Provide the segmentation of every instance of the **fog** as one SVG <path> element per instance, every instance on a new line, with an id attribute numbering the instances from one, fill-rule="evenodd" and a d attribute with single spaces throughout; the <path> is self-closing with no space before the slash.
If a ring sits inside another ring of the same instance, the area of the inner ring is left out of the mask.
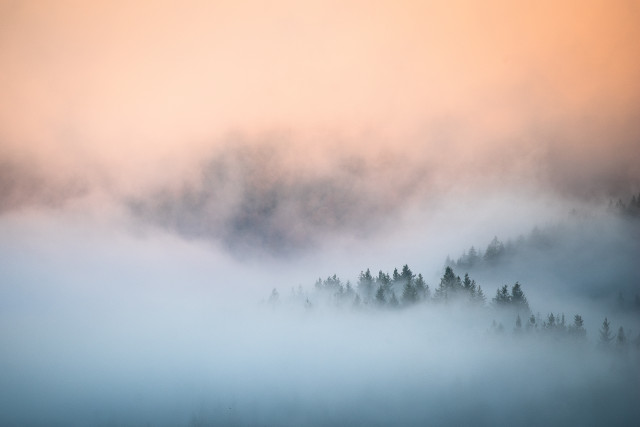
<path id="1" fill-rule="evenodd" d="M 624 290 L 630 305 L 637 285 L 613 286 L 618 273 L 638 278 L 634 262 L 637 251 L 637 225 L 603 209 L 596 217 L 579 219 L 548 202 L 532 219 L 515 215 L 519 209 L 531 211 L 540 201 L 509 211 L 520 220 L 509 221 L 499 200 L 514 201 L 518 198 L 489 198 L 485 207 L 478 202 L 472 220 L 443 201 L 441 213 L 402 215 L 402 226 L 388 227 L 379 238 L 350 236 L 334 239 L 300 254 L 240 257 L 221 240 L 189 238 L 151 223 L 146 225 L 126 204 L 107 203 L 98 196 L 59 207 L 25 209 L 3 215 L 0 224 L 3 280 L 2 293 L 2 425 L 325 425 L 329 424 L 404 425 L 442 424 L 523 425 L 633 425 L 640 417 L 637 405 L 640 382 L 636 337 L 640 331 L 638 310 L 621 310 L 604 297 Z M 411 306 L 394 309 L 379 308 L 372 302 L 354 307 L 351 301 L 339 303 L 332 294 L 321 296 L 312 283 L 335 273 L 355 287 L 362 269 L 391 271 L 406 262 L 425 277 L 432 294 L 438 286 L 447 253 L 457 254 L 475 242 L 489 242 L 493 231 L 476 231 L 484 225 L 511 239 L 528 232 L 544 214 L 562 244 L 543 253 L 563 259 L 572 269 L 553 268 L 540 254 L 471 273 L 487 296 L 486 307 L 430 302 Z M 547 335 L 540 323 L 536 332 L 516 334 L 514 313 L 499 311 L 491 301 L 498 287 L 520 281 L 539 322 L 552 313 L 565 314 L 569 325 L 575 314 L 583 315 L 587 340 L 578 342 Z M 607 315 L 614 333 L 623 325 L 628 337 L 625 347 L 600 348 L 598 331 Z M 601 261 L 612 279 L 597 286 L 588 277 L 602 269 L 586 264 L 583 253 L 567 253 L 587 240 L 593 244 L 583 248 Z M 566 232 L 558 233 L 557 223 L 572 218 Z M 274 287 L 281 294 L 277 301 L 269 300 Z"/>
<path id="2" fill-rule="evenodd" d="M 408 2 L 243 2 L 9 2 L 0 0 L 0 299 L 0 424 L 39 426 L 132 425 L 640 425 L 640 167 L 639 6 L 629 1 L 553 2 L 452 1 Z"/>

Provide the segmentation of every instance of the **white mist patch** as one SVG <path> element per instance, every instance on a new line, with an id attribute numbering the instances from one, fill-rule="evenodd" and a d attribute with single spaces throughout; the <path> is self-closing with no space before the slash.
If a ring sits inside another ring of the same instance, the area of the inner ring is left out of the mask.
<path id="1" fill-rule="evenodd" d="M 382 425 L 469 424 L 490 425 L 539 424 L 623 425 L 640 418 L 635 399 L 639 391 L 637 350 L 611 354 L 598 351 L 593 337 L 580 347 L 535 336 L 514 336 L 512 315 L 502 318 L 490 309 L 472 309 L 456 305 L 424 304 L 398 311 L 317 303 L 310 288 L 317 276 L 335 272 L 329 268 L 334 264 L 353 280 L 361 266 L 352 266 L 342 250 L 328 250 L 314 258 L 238 261 L 208 244 L 189 242 L 147 229 L 131 234 L 131 224 L 121 217 L 102 219 L 51 211 L 1 217 L 0 226 L 0 265 L 2 271 L 0 313 L 0 371 L 5 373 L 0 391 L 0 423 L 8 425 L 322 425 L 341 424 Z M 289 297 L 289 289 L 302 283 L 312 297 L 312 307 Z M 280 303 L 272 304 L 266 301 L 272 288 L 280 289 Z M 377 252 L 380 261 L 398 248 L 392 245 Z M 503 334 L 497 334 L 490 325 L 494 319 L 503 323 Z M 496 289 L 482 284 L 489 299 Z"/>

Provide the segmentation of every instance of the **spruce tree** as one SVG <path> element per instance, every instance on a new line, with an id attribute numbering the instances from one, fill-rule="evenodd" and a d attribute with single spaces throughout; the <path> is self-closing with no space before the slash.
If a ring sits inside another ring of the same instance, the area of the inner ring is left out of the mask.
<path id="1" fill-rule="evenodd" d="M 376 284 L 383 287 L 385 294 L 391 291 L 391 279 L 389 275 L 390 274 L 385 273 L 381 270 L 380 270 L 376 279 Z"/>
<path id="2" fill-rule="evenodd" d="M 405 283 L 403 291 L 402 299 L 404 304 L 409 305 L 415 303 L 418 299 L 418 294 L 416 288 L 410 281 Z"/>
<path id="3" fill-rule="evenodd" d="M 547 320 L 544 325 L 545 329 L 550 330 L 554 330 L 556 327 L 556 318 L 553 313 L 550 313 L 547 318 Z"/>
<path id="4" fill-rule="evenodd" d="M 485 261 L 490 262 L 496 262 L 502 256 L 504 251 L 504 247 L 503 243 L 498 240 L 497 235 L 491 242 L 488 246 L 485 252 L 484 257 Z"/>
<path id="5" fill-rule="evenodd" d="M 423 300 L 427 298 L 427 290 L 428 290 L 423 277 L 422 274 L 418 274 L 418 275 L 415 281 L 415 286 L 419 299 L 423 299 Z"/>
<path id="6" fill-rule="evenodd" d="M 376 303 L 380 305 L 384 305 L 386 303 L 385 294 L 385 290 L 383 286 L 384 285 L 380 285 L 376 293 L 375 300 L 376 298 Z"/>
<path id="7" fill-rule="evenodd" d="M 402 283 L 407 285 L 407 283 L 414 284 L 413 283 L 415 276 L 408 266 L 409 265 L 405 264 L 402 269 L 402 271 L 400 275 Z"/>
<path id="8" fill-rule="evenodd" d="M 361 294 L 365 301 L 371 299 L 374 290 L 373 285 L 374 287 L 374 280 L 372 276 L 369 267 L 365 272 L 361 272 L 358 279 L 357 288 L 358 293 Z"/>
<path id="9" fill-rule="evenodd" d="M 468 262 L 468 265 L 470 268 L 474 267 L 477 262 L 478 262 L 479 258 L 478 254 L 474 246 L 471 246 L 470 250 L 469 250 L 467 258 Z"/>
<path id="10" fill-rule="evenodd" d="M 619 347 L 624 346 L 626 342 L 626 338 L 623 327 L 621 326 L 620 325 L 616 338 L 616 343 Z"/>
<path id="11" fill-rule="evenodd" d="M 527 313 L 531 312 L 529 307 L 528 302 L 519 282 L 517 282 L 512 286 L 511 293 L 510 302 L 512 306 L 521 312 Z"/>
<path id="12" fill-rule="evenodd" d="M 462 289 L 462 283 L 459 276 L 456 276 L 451 267 L 447 266 L 444 274 L 441 279 L 439 287 L 436 290 L 436 298 L 442 300 L 446 300 L 454 294 L 460 289 Z"/>
<path id="13" fill-rule="evenodd" d="M 586 331 L 583 326 L 583 320 L 581 316 L 577 314 L 574 316 L 574 320 L 573 325 L 569 326 L 569 334 L 570 334 L 576 338 L 581 338 L 581 339 L 586 337 Z"/>
<path id="14" fill-rule="evenodd" d="M 603 345 L 608 345 L 609 343 L 613 338 L 612 334 L 610 330 L 610 324 L 606 316 L 603 322 L 602 327 L 600 330 L 600 343 Z"/>
<path id="15" fill-rule="evenodd" d="M 471 292 L 471 286 L 472 282 L 470 278 L 469 277 L 468 273 L 465 273 L 464 279 L 462 283 L 463 283 L 463 286 L 464 290 L 470 294 Z"/>
<path id="16" fill-rule="evenodd" d="M 397 268 L 394 268 L 393 274 L 392 276 L 392 280 L 394 284 L 399 283 L 401 280 L 401 276 Z"/>
<path id="17" fill-rule="evenodd" d="M 352 286 L 350 281 L 347 281 L 345 287 L 345 297 L 350 298 L 352 298 L 355 292 Z"/>
<path id="18" fill-rule="evenodd" d="M 511 297 L 508 290 L 508 287 L 509 286 L 505 285 L 500 288 L 497 289 L 496 295 L 493 300 L 494 305 L 498 306 L 499 307 L 506 307 L 511 301 Z"/>
<path id="19" fill-rule="evenodd" d="M 475 297 L 475 301 L 478 305 L 483 306 L 484 306 L 486 302 L 486 298 L 482 289 L 480 285 L 479 287 L 478 285 L 477 290 Z"/>

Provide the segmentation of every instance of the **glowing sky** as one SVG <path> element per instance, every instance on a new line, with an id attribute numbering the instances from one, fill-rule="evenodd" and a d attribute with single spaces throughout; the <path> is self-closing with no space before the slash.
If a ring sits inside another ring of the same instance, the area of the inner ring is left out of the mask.
<path id="1" fill-rule="evenodd" d="M 413 167 L 431 167 L 442 180 L 467 175 L 470 164 L 478 174 L 515 172 L 522 179 L 533 177 L 560 183 L 560 187 L 591 186 L 595 180 L 610 192 L 622 185 L 637 185 L 640 129 L 640 3 L 633 1 L 388 1 L 160 2 L 0 1 L 0 159 L 41 174 L 63 186 L 81 178 L 89 186 L 105 186 L 130 195 L 149 185 L 164 185 L 186 176 L 195 162 L 239 138 L 251 144 L 276 141 L 285 146 L 283 162 L 313 168 L 330 167 L 336 151 L 365 158 L 384 153 L 408 154 Z M 2 180 L 25 180 L 23 173 Z"/>

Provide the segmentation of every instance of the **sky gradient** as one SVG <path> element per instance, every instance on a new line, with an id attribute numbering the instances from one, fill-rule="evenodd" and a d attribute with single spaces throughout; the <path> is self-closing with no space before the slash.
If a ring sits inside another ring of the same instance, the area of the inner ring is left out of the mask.
<path id="1" fill-rule="evenodd" d="M 0 107 L 0 159 L 6 166 L 2 178 L 5 204 L 25 194 L 43 181 L 62 194 L 97 188 L 129 196 L 198 178 L 200 162 L 241 141 L 246 145 L 281 144 L 281 170 L 334 171 L 337 157 L 360 158 L 373 167 L 395 156 L 412 169 L 430 169 L 432 188 L 442 189 L 442 182 L 468 186 L 480 176 L 513 181 L 515 186 L 532 180 L 577 195 L 637 191 L 639 174 L 635 161 L 640 155 L 640 6 L 634 1 L 538 2 L 268 2 L 71 2 L 0 2 L 0 88 L 4 99 Z M 379 181 L 403 181 L 401 173 Z"/>
<path id="2" fill-rule="evenodd" d="M 549 425 L 639 425 L 640 367 L 637 363 L 640 339 L 640 166 L 640 4 L 637 0 L 579 1 L 159 1 L 0 1 L 0 373 L 0 425 L 68 426 L 103 425 Z M 523 336 L 512 311 L 490 301 L 498 289 L 520 283 L 538 326 L 522 311 Z M 383 287 L 384 274 L 405 267 L 422 276 L 435 297 L 412 301 L 410 280 Z M 455 287 L 440 288 L 446 263 L 477 281 L 488 301 L 484 304 Z M 615 334 L 623 328 L 629 340 L 608 351 L 598 343 L 605 316 Z M 564 331 L 578 313 L 584 318 L 585 340 L 573 341 Z M 375 301 L 359 273 L 369 268 L 380 280 Z M 562 329 L 544 326 L 549 314 L 560 320 Z M 315 280 L 336 274 L 330 288 Z M 607 207 L 620 196 L 629 206 Z"/>

